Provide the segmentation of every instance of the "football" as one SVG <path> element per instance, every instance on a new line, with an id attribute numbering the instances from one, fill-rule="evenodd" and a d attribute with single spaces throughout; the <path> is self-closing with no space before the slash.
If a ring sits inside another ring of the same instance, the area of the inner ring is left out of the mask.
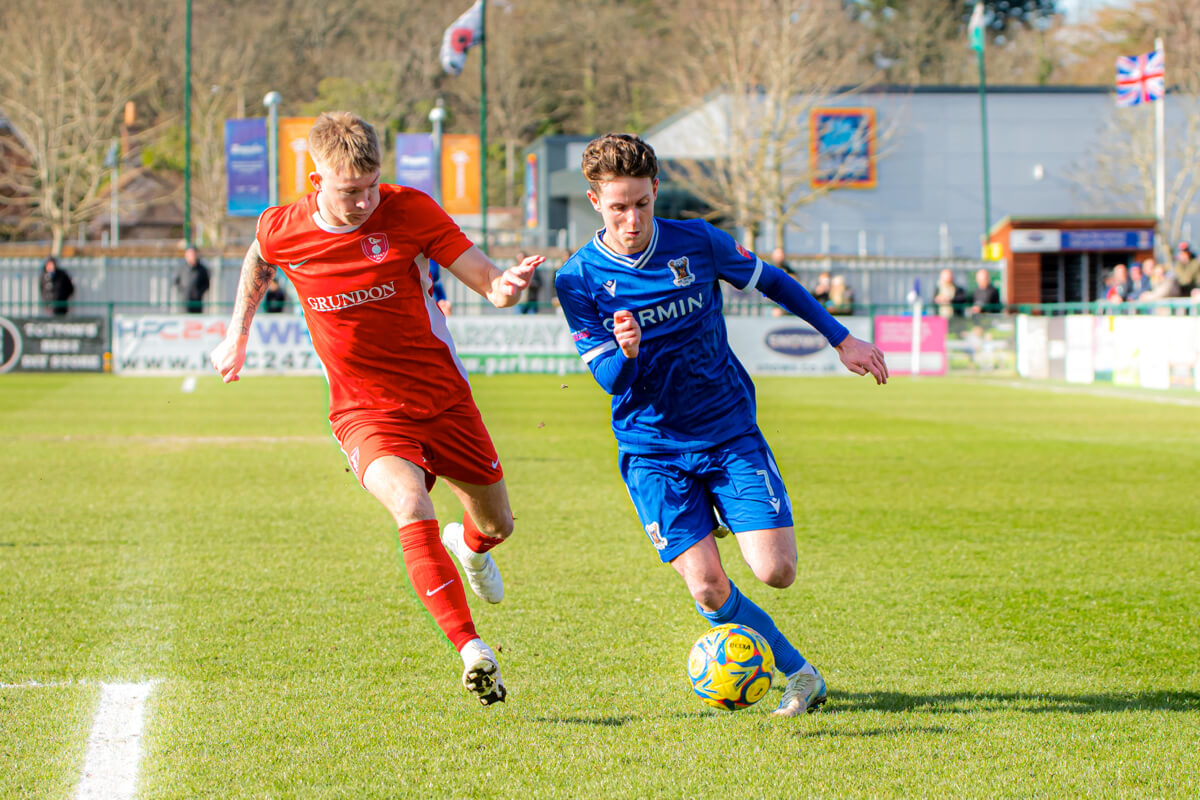
<path id="1" fill-rule="evenodd" d="M 707 705 L 730 711 L 748 707 L 762 699 L 771 687 L 775 661 L 769 645 L 761 635 L 747 626 L 734 623 L 729 623 L 712 628 L 698 639 L 689 652 L 687 671 L 694 693 Z"/>

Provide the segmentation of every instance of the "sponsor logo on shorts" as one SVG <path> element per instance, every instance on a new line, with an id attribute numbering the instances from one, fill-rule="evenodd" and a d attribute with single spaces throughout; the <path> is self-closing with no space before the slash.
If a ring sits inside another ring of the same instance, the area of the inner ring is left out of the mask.
<path id="1" fill-rule="evenodd" d="M 657 522 L 653 522 L 645 526 L 645 530 L 652 543 L 657 550 L 664 550 L 668 545 L 667 539 L 660 534 L 660 527 Z"/>
<path id="2" fill-rule="evenodd" d="M 386 300 L 396 295 L 394 281 L 363 289 L 358 289 L 351 291 L 323 297 L 310 297 L 307 302 L 313 311 L 326 312 L 338 311 L 364 304 Z"/>
<path id="3" fill-rule="evenodd" d="M 358 476 L 359 470 L 359 448 L 355 447 L 348 456 L 348 460 L 352 470 L 356 476 Z"/>

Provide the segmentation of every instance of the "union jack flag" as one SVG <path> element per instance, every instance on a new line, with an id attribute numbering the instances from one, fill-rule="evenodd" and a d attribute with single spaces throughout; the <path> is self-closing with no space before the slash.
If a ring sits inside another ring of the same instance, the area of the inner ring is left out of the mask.
<path id="1" fill-rule="evenodd" d="M 1116 85 L 1118 106 L 1131 106 L 1161 100 L 1165 93 L 1165 58 L 1162 51 L 1156 50 L 1147 54 L 1132 56 L 1121 56 L 1116 59 Z"/>

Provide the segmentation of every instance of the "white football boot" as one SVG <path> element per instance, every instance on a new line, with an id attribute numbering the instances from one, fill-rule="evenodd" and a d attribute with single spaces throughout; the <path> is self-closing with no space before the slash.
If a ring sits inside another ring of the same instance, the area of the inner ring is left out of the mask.
<path id="1" fill-rule="evenodd" d="M 807 664 L 788 678 L 779 706 L 772 712 L 772 716 L 787 717 L 797 716 L 818 711 L 821 705 L 826 702 L 827 694 L 826 684 L 819 672 L 811 664 Z"/>
<path id="2" fill-rule="evenodd" d="M 464 665 L 462 680 L 464 687 L 479 699 L 482 705 L 487 706 L 505 701 L 507 692 L 501 679 L 497 660 L 492 650 L 480 639 L 476 638 L 467 643 L 460 652 Z"/>
<path id="3" fill-rule="evenodd" d="M 476 553 L 467 546 L 464 539 L 464 526 L 459 523 L 449 523 L 443 530 L 441 539 L 444 546 L 460 563 L 467 578 L 468 583 L 475 594 L 489 603 L 499 603 L 504 595 L 503 581 L 499 570 L 490 553 Z"/>

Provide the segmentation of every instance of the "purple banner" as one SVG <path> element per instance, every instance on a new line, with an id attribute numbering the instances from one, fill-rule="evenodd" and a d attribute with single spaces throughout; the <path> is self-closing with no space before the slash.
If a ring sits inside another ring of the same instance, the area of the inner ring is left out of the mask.
<path id="1" fill-rule="evenodd" d="M 397 134 L 395 138 L 396 160 L 396 183 L 414 188 L 434 196 L 434 186 L 433 142 L 429 134 Z"/>
<path id="2" fill-rule="evenodd" d="M 227 215 L 238 217 L 258 217 L 269 205 L 269 174 L 267 140 L 267 124 L 265 118 L 248 118 L 244 119 L 227 119 L 225 126 L 227 188 Z"/>

